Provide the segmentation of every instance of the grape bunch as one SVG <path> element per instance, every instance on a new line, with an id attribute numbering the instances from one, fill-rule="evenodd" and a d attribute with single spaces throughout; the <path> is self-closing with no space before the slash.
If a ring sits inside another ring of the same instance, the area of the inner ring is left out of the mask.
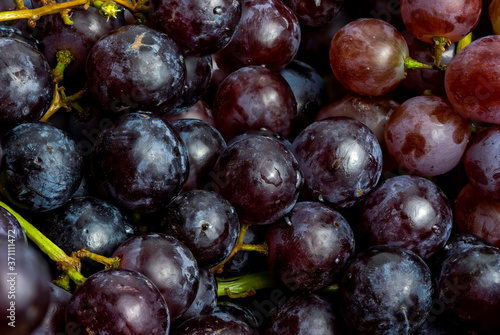
<path id="1" fill-rule="evenodd" d="M 0 1 L 0 335 L 122 334 L 139 335 L 318 335 L 491 335 L 500 333 L 500 111 L 500 0 L 15 0 Z"/>

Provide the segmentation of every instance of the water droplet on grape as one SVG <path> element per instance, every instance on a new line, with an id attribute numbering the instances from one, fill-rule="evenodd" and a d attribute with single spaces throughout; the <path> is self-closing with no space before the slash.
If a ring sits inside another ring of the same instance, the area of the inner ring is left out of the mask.
<path id="1" fill-rule="evenodd" d="M 324 199 L 322 195 L 320 194 L 318 197 L 318 201 L 320 202 L 324 202 Z"/>
<path id="2" fill-rule="evenodd" d="M 296 172 L 297 178 L 295 187 L 298 188 L 301 186 L 302 182 L 302 175 L 300 171 L 298 169 Z"/>
<path id="3" fill-rule="evenodd" d="M 285 216 L 284 219 L 286 223 L 288 226 L 292 226 L 292 223 L 289 217 Z"/>

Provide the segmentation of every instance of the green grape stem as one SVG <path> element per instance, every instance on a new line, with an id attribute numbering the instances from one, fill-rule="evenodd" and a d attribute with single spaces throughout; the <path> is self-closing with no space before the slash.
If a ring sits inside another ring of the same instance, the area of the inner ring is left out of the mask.
<path id="1" fill-rule="evenodd" d="M 80 272 L 81 266 L 81 262 L 79 258 L 69 256 L 60 248 L 44 235 L 35 227 L 5 203 L 0 200 L 0 206 L 4 208 L 16 217 L 16 218 L 21 225 L 27 237 L 39 247 L 41 251 L 48 255 L 52 260 L 56 262 L 59 268 L 70 277 L 73 282 L 79 287 L 84 283 L 86 279 Z"/>
<path id="2" fill-rule="evenodd" d="M 38 8 L 31 9 L 20 7 L 16 10 L 0 12 L 0 22 L 5 21 L 10 21 L 22 19 L 28 19 L 31 26 L 35 26 L 37 20 L 46 15 L 61 13 L 65 10 L 69 10 L 74 7 L 83 6 L 87 10 L 94 2 L 94 0 L 73 0 L 63 3 L 57 3 L 55 2 L 47 4 Z M 132 3 L 127 0 L 99 0 L 99 2 L 107 2 L 112 1 L 134 13 L 141 12 L 148 12 L 147 0 L 135 1 Z M 64 20 L 67 24 L 68 21 Z"/>
<path id="3" fill-rule="evenodd" d="M 434 67 L 433 65 L 421 63 L 415 60 L 410 57 L 406 57 L 404 60 L 404 64 L 405 70 L 412 69 L 434 69 Z"/>

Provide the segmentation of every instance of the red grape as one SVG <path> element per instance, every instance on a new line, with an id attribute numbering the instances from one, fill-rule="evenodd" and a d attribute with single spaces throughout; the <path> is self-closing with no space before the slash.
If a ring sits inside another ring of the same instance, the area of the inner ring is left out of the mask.
<path id="1" fill-rule="evenodd" d="M 405 77 L 405 67 L 404 63 L 409 54 L 408 46 L 402 35 L 391 25 L 381 20 L 375 19 L 358 19 L 347 24 L 336 33 L 331 42 L 330 49 L 330 64 L 336 78 L 347 88 L 361 95 L 375 96 L 388 93 L 395 89 Z"/>

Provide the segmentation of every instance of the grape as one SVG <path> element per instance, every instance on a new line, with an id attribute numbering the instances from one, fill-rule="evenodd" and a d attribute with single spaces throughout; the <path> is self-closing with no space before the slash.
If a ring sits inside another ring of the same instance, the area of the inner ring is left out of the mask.
<path id="1" fill-rule="evenodd" d="M 67 253 L 80 250 L 85 247 L 92 252 L 106 257 L 110 257 L 118 246 L 134 234 L 134 230 L 125 214 L 114 206 L 98 198 L 88 196 L 73 198 L 65 205 L 55 210 L 50 212 L 41 224 L 38 225 L 43 234 Z M 103 266 L 88 259 L 82 259 L 82 273 L 87 274 L 97 272 Z"/>
<path id="2" fill-rule="evenodd" d="M 17 241 L 22 242 L 26 241 L 26 235 L 19 222 L 11 213 L 4 208 L 0 206 L 0 237 L 2 238 L 13 239 Z"/>
<path id="3" fill-rule="evenodd" d="M 188 320 L 188 319 L 202 315 L 207 315 L 212 313 L 216 309 L 217 305 L 217 283 L 214 275 L 209 268 L 199 268 L 199 285 L 196 296 L 193 302 L 186 312 L 182 314 L 180 321 Z"/>
<path id="4" fill-rule="evenodd" d="M 294 128 L 293 133 L 297 134 L 313 121 L 313 119 L 323 105 L 325 105 L 327 100 L 325 84 L 322 77 L 310 66 L 298 60 L 294 60 L 279 72 L 287 82 L 292 90 L 296 103 L 297 114 L 294 120 Z"/>
<path id="5" fill-rule="evenodd" d="M 38 49 L 37 41 L 30 35 L 19 29 L 12 26 L 7 26 L 1 25 L 3 23 L 0 23 L 0 34 L 0 38 L 9 38 L 17 40 L 28 43 L 29 44 L 36 49 Z"/>
<path id="6" fill-rule="evenodd" d="M 172 127 L 177 131 L 187 148 L 189 160 L 189 175 L 182 189 L 184 192 L 196 189 L 202 189 L 209 184 L 210 180 L 209 173 L 213 168 L 218 158 L 226 147 L 226 143 L 219 131 L 205 122 L 200 120 L 191 120 L 185 119 L 171 122 Z"/>
<path id="7" fill-rule="evenodd" d="M 45 212 L 60 207 L 69 201 L 80 185 L 82 174 L 82 158 L 76 148 L 76 141 L 65 132 L 47 123 L 24 123 L 14 128 L 2 138 L 3 156 L 0 171 L 0 193 L 17 207 L 28 211 Z"/>
<path id="8" fill-rule="evenodd" d="M 217 193 L 203 190 L 192 190 L 176 197 L 162 212 L 161 226 L 164 228 L 164 233 L 175 237 L 184 243 L 190 249 L 200 266 L 211 267 L 215 266 L 228 257 L 235 245 L 239 234 L 239 230 L 240 226 L 238 216 L 235 210 L 228 201 Z"/>
<path id="9" fill-rule="evenodd" d="M 204 121 L 211 126 L 215 128 L 215 122 L 212 111 L 209 105 L 203 100 L 199 100 L 196 104 L 184 110 L 180 113 L 172 115 L 170 114 L 165 114 L 160 116 L 162 119 L 168 122 L 172 122 L 176 120 L 185 119 L 195 119 Z"/>
<path id="10" fill-rule="evenodd" d="M 368 249 L 358 254 L 351 259 L 343 273 L 340 285 L 341 305 L 341 312 L 348 326 L 361 335 L 368 334 L 372 335 L 383 334 L 410 334 L 424 322 L 431 309 L 432 297 L 432 286 L 431 273 L 428 267 L 421 258 L 411 251 L 394 246 L 376 246 Z"/>
<path id="11" fill-rule="evenodd" d="M 258 331 L 259 325 L 258 321 L 252 312 L 248 308 L 243 305 L 225 301 L 222 301 L 217 303 L 214 313 L 227 314 L 231 317 L 233 317 L 248 324 L 253 328 Z"/>
<path id="12" fill-rule="evenodd" d="M 452 224 L 452 211 L 449 201 L 439 188 L 432 182 L 421 177 L 403 175 L 390 178 L 370 193 L 364 204 L 360 226 L 361 236 L 372 244 L 383 245 L 388 244 L 411 250 L 424 259 L 428 258 L 443 247 L 451 234 Z"/>
<path id="13" fill-rule="evenodd" d="M 126 334 L 135 335 L 154 334 L 163 335 L 168 334 L 170 327 L 170 318 L 166 303 L 160 292 L 151 280 L 137 272 L 120 268 L 104 270 L 89 277 L 85 282 L 73 295 L 66 308 L 66 315 L 67 329 L 70 334 L 77 334 L 86 332 L 90 334 Z"/>
<path id="14" fill-rule="evenodd" d="M 500 227 L 499 223 L 500 213 L 500 201 L 486 196 L 477 190 L 468 183 L 462 190 L 455 201 L 455 210 L 454 214 L 457 228 L 461 233 L 468 234 L 472 234 L 482 238 L 489 242 L 492 246 L 500 247 Z"/>
<path id="15" fill-rule="evenodd" d="M 310 291 L 319 291 L 331 285 L 338 279 L 340 272 L 347 261 L 354 253 L 354 237 L 353 232 L 345 218 L 336 211 L 323 204 L 315 202 L 298 202 L 285 218 L 269 227 L 265 238 L 269 247 L 268 266 L 270 271 L 273 276 L 291 290 Z"/>
<path id="16" fill-rule="evenodd" d="M 283 68 L 292 61 L 299 48 L 300 42 L 300 25 L 298 19 L 292 11 L 279 0 L 242 0 L 242 13 L 240 21 L 236 30 L 231 40 L 224 50 L 224 52 L 231 61 L 239 67 L 254 65 L 263 65 L 271 69 L 278 70 Z"/>
<path id="17" fill-rule="evenodd" d="M 442 0 L 438 1 L 424 0 L 401 0 L 401 15 L 406 28 L 417 38 L 425 42 L 433 43 L 433 37 L 444 37 L 448 39 L 452 42 L 456 42 L 463 38 L 476 27 L 479 21 L 482 8 L 482 0 Z"/>
<path id="18" fill-rule="evenodd" d="M 2 253 L 2 257 L 0 257 L 0 267 L 2 275 L 2 279 L 0 282 L 0 316 L 2 320 L 0 324 L 0 333 L 6 335 L 30 334 L 42 321 L 48 309 L 50 300 L 49 277 L 49 273 L 47 265 L 35 250 L 18 241 L 12 242 L 3 237 L 0 241 L 0 249 Z"/>
<path id="19" fill-rule="evenodd" d="M 182 47 L 183 52 L 189 55 L 207 55 L 214 53 L 223 48 L 228 44 L 240 20 L 242 10 L 240 1 L 236 0 L 198 0 L 194 1 L 170 0 L 152 0 L 149 5 L 149 23 L 153 26 L 164 32 L 173 38 L 178 45 Z"/>
<path id="20" fill-rule="evenodd" d="M 0 38 L 0 88 L 0 104 L 1 108 L 0 117 L 0 138 L 10 129 L 21 123 L 36 121 L 42 117 L 49 107 L 54 95 L 54 88 L 51 70 L 47 61 L 41 53 L 28 44 L 12 38 Z"/>
<path id="21" fill-rule="evenodd" d="M 185 321 L 179 325 L 172 331 L 171 335 L 196 335 L 200 334 L 209 335 L 256 335 L 259 333 L 246 323 L 226 313 L 214 313 L 207 315 L 201 315 Z"/>
<path id="22" fill-rule="evenodd" d="M 500 321 L 497 316 L 500 311 L 500 283 L 498 279 L 500 271 L 500 250 L 490 246 L 475 246 L 455 256 L 453 261 L 446 263 L 441 272 L 438 283 L 439 300 L 445 305 L 447 313 L 453 321 L 467 328 L 487 331 L 500 329 Z"/>
<path id="23" fill-rule="evenodd" d="M 61 85 L 67 88 L 80 89 L 84 86 L 85 80 L 85 63 L 90 50 L 99 38 L 124 25 L 125 21 L 123 16 L 123 12 L 119 12 L 117 17 L 109 20 L 104 16 L 99 13 L 99 9 L 92 7 L 86 9 L 82 8 L 73 8 L 68 15 L 74 24 L 68 25 L 57 15 L 53 15 L 45 16 L 36 36 L 39 42 L 39 48 L 46 58 L 51 68 L 55 68 L 57 64 L 56 53 L 60 50 L 69 50 L 74 59 L 64 72 L 64 80 Z"/>
<path id="24" fill-rule="evenodd" d="M 454 108 L 465 117 L 479 121 L 500 124 L 500 104 L 497 91 L 498 93 L 500 89 L 500 70 L 496 65 L 500 60 L 500 36 L 496 35 L 492 36 L 486 36 L 475 40 L 453 58 L 447 68 L 445 75 L 445 87 L 447 96 Z"/>
<path id="25" fill-rule="evenodd" d="M 387 121 L 392 113 L 399 105 L 396 101 L 386 96 L 372 97 L 368 97 L 351 93 L 338 100 L 332 102 L 323 107 L 315 117 L 315 121 L 322 120 L 328 118 L 341 116 L 354 118 L 369 127 L 372 132 L 374 133 L 382 148 L 385 148 L 385 143 L 384 132 Z"/>
<path id="26" fill-rule="evenodd" d="M 296 334 L 307 335 L 327 334 L 336 335 L 347 334 L 342 332 L 339 325 L 341 321 L 334 310 L 332 302 L 328 299 L 315 294 L 305 294 L 298 296 L 293 296 L 273 309 L 270 316 L 267 321 L 267 325 L 264 332 L 265 335 L 292 335 Z"/>
<path id="27" fill-rule="evenodd" d="M 65 331 L 65 313 L 66 307 L 68 303 L 72 296 L 71 293 L 51 283 L 50 284 L 49 288 L 50 290 L 50 303 L 46 314 L 42 322 L 35 330 L 30 333 L 30 335 L 56 335 L 60 334 Z"/>
<path id="28" fill-rule="evenodd" d="M 86 69 L 88 89 L 90 94 L 105 110 L 114 112 L 125 111 L 152 111 L 160 107 L 162 111 L 176 106 L 184 89 L 186 70 L 184 59 L 179 47 L 167 35 L 147 27 L 139 25 L 129 25 L 115 30 L 98 41 L 91 49 L 86 64 Z"/>
<path id="29" fill-rule="evenodd" d="M 187 149 L 181 139 L 172 126 L 155 116 L 143 113 L 131 113 L 115 122 L 111 127 L 104 130 L 97 139 L 90 157 L 90 162 L 93 180 L 100 194 L 110 201 L 123 208 L 138 212 L 147 213 L 158 210 L 167 202 L 180 191 L 188 176 L 189 170 L 189 165 Z"/>
<path id="30" fill-rule="evenodd" d="M 181 316 L 192 304 L 196 296 L 199 283 L 199 271 L 198 266 L 194 257 L 190 250 L 181 242 L 173 237 L 161 234 L 148 234 L 134 237 L 133 237 L 121 244 L 114 252 L 113 257 L 119 257 L 121 261 L 120 268 L 127 269 L 140 272 L 152 281 L 159 290 L 165 301 L 169 312 L 171 322 L 175 323 Z"/>
<path id="31" fill-rule="evenodd" d="M 231 73 L 220 85 L 215 97 L 213 109 L 217 128 L 226 140 L 248 131 L 263 128 L 279 133 L 286 137 L 291 133 L 294 119 L 297 113 L 297 106 L 293 92 L 285 79 L 276 72 L 262 66 L 248 66 Z"/>
<path id="32" fill-rule="evenodd" d="M 347 24 L 336 33 L 331 42 L 329 54 L 331 67 L 336 78 L 347 88 L 361 95 L 376 96 L 388 93 L 395 89 L 405 77 L 405 67 L 404 62 L 409 54 L 408 46 L 402 35 L 392 25 L 377 19 L 358 19 Z"/>
<path id="33" fill-rule="evenodd" d="M 256 224 L 269 224 L 279 219 L 291 210 L 298 198 L 303 182 L 302 172 L 292 153 L 278 140 L 258 135 L 244 138 L 229 145 L 219 158 L 212 172 L 213 179 L 211 185 L 214 190 L 228 200 L 235 208 L 241 222 Z"/>
<path id="34" fill-rule="evenodd" d="M 498 167 L 500 163 L 500 159 L 499 155 L 500 151 L 500 126 L 494 125 L 477 134 L 468 148 L 465 154 L 464 161 L 465 171 L 471 185 L 482 194 L 493 199 L 500 199 L 500 176 L 498 173 Z"/>
<path id="35" fill-rule="evenodd" d="M 342 117 L 335 117 L 313 123 L 305 129 L 297 136 L 292 144 L 293 152 L 305 176 L 305 187 L 308 196 L 316 200 L 323 201 L 343 208 L 352 206 L 362 200 L 376 185 L 381 175 L 382 169 L 382 152 L 376 137 L 370 129 L 355 119 Z"/>
<path id="36" fill-rule="evenodd" d="M 344 0 L 328 0 L 318 1 L 310 0 L 306 1 L 292 0 L 285 0 L 284 2 L 296 15 L 302 25 L 312 27 L 321 27 L 326 25 L 336 17 L 344 5 Z"/>
<path id="37" fill-rule="evenodd" d="M 403 168 L 417 175 L 426 176 L 436 176 L 452 170 L 460 161 L 464 153 L 470 137 L 470 130 L 468 121 L 455 111 L 446 99 L 438 96 L 419 96 L 407 100 L 392 113 L 386 125 L 385 140 L 388 151 Z"/>

